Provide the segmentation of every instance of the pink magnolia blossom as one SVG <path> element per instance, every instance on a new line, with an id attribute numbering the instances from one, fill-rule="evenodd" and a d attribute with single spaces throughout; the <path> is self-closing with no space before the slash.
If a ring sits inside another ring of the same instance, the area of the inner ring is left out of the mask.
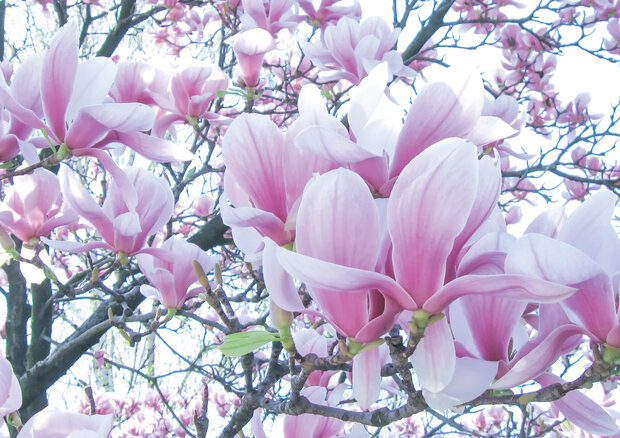
<path id="1" fill-rule="evenodd" d="M 158 135 L 162 135 L 173 123 L 185 122 L 201 118 L 212 120 L 219 120 L 219 116 L 208 110 L 218 91 L 227 90 L 230 81 L 224 72 L 216 66 L 193 66 L 186 68 L 174 75 L 170 83 L 171 93 L 167 95 L 153 94 L 154 98 L 162 108 L 170 113 L 158 119 L 155 123 L 154 130 Z"/>
<path id="2" fill-rule="evenodd" d="M 292 9 L 297 6 L 293 0 L 242 0 L 243 9 L 244 13 L 241 17 L 241 22 L 245 28 L 261 28 L 275 36 L 280 30 L 285 29 L 292 31 L 297 27 L 302 18 Z"/>
<path id="3" fill-rule="evenodd" d="M 393 49 L 400 31 L 390 29 L 389 25 L 379 17 L 370 17 L 364 20 L 361 24 L 349 17 L 342 17 L 335 26 L 327 26 L 320 42 L 303 43 L 302 48 L 304 52 L 320 70 L 319 77 L 324 82 L 343 79 L 357 85 L 377 64 L 386 61 L 389 66 L 390 74 L 398 76 L 408 77 L 412 76 L 413 71 L 404 66 L 400 54 Z"/>
<path id="4" fill-rule="evenodd" d="M 239 71 L 238 72 L 238 82 L 247 87 L 256 87 L 259 83 L 259 78 L 262 65 L 265 54 L 275 48 L 275 41 L 271 35 L 267 31 L 258 28 L 248 30 L 236 35 L 233 44 L 233 49 L 238 60 Z"/>
<path id="5" fill-rule="evenodd" d="M 356 0 L 352 4 L 348 5 L 346 1 L 334 0 L 321 0 L 319 6 L 315 7 L 312 0 L 297 0 L 298 4 L 307 15 L 311 23 L 318 26 L 324 30 L 326 26 L 335 24 L 341 18 L 345 16 L 351 17 L 357 21 L 361 18 L 361 7 L 358 1 Z"/>
<path id="6" fill-rule="evenodd" d="M 8 360 L 4 356 L 0 354 L 0 427 L 3 423 L 2 418 L 16 411 L 21 407 L 22 401 L 22 395 L 19 383 Z"/>
<path id="7" fill-rule="evenodd" d="M 609 192 L 601 192 L 589 198 L 569 217 L 562 224 L 555 239 L 539 234 L 527 234 L 516 245 L 510 256 L 514 258 L 515 272 L 540 278 L 577 288 L 577 293 L 562 302 L 562 306 L 566 309 L 574 322 L 588 331 L 588 335 L 594 342 L 605 343 L 615 347 L 620 347 L 620 318 L 616 304 L 619 284 L 617 278 L 620 267 L 620 240 L 610 222 L 614 209 L 616 196 Z"/>
<path id="8" fill-rule="evenodd" d="M 306 184 L 315 172 L 322 173 L 336 166 L 332 163 L 295 147 L 292 140 L 300 130 L 314 122 L 315 114 L 313 113 L 296 121 L 284 136 L 274 123 L 266 117 L 253 114 L 243 114 L 234 120 L 223 139 L 223 153 L 226 170 L 224 182 L 225 195 L 235 208 L 224 205 L 222 209 L 222 218 L 227 225 L 231 226 L 235 242 L 247 256 L 258 262 L 262 247 L 262 235 L 272 239 L 279 245 L 287 244 L 294 239 L 295 231 L 294 225 L 299 198 Z"/>
<path id="9" fill-rule="evenodd" d="M 134 103 L 103 103 L 115 79 L 116 67 L 110 59 L 99 57 L 78 63 L 78 29 L 75 22 L 71 22 L 60 29 L 53 37 L 43 59 L 40 75 L 40 103 L 34 101 L 27 107 L 12 95 L 4 86 L 0 86 L 0 95 L 6 108 L 16 117 L 32 128 L 44 130 L 53 145 L 64 145 L 75 156 L 89 155 L 98 158 L 115 177 L 121 177 L 116 164 L 103 150 L 113 143 L 124 144 L 147 158 L 159 161 L 176 161 L 192 159 L 193 155 L 169 142 L 143 133 L 152 128 L 155 117 L 153 110 L 145 105 Z M 37 145 L 41 147 L 51 146 L 45 139 L 37 139 Z M 42 108 L 43 119 L 37 111 L 37 104 Z M 31 82 L 23 85 L 33 89 Z"/>
<path id="10" fill-rule="evenodd" d="M 0 203 L 0 226 L 11 232 L 22 241 L 27 243 L 42 236 L 46 236 L 57 227 L 77 222 L 78 217 L 74 210 L 63 208 L 63 200 L 58 179 L 54 173 L 44 169 L 37 169 L 30 175 L 19 176 L 14 179 L 14 185 L 7 189 L 4 202 Z"/>
<path id="11" fill-rule="evenodd" d="M 72 437 L 107 438 L 112 428 L 113 415 L 94 415 L 90 416 L 81 414 L 59 411 L 49 407 L 35 415 L 25 424 L 17 436 L 17 438 L 59 438 Z"/>
<path id="12" fill-rule="evenodd" d="M 159 231 L 170 219 L 173 213 L 174 205 L 173 195 L 169 185 L 163 178 L 154 175 L 142 168 L 132 167 L 124 169 L 125 177 L 137 195 L 137 202 L 133 204 L 127 202 L 122 192 L 125 188 L 113 179 L 108 187 L 107 194 L 102 206 L 98 205 L 72 171 L 63 166 L 59 172 L 62 191 L 66 200 L 80 216 L 92 224 L 102 237 L 104 241 L 93 241 L 83 245 L 75 242 L 53 241 L 45 240 L 48 244 L 60 250 L 77 251 L 85 251 L 95 248 L 104 248 L 118 253 L 121 252 L 127 255 L 133 255 L 144 249 L 147 239 Z"/>
<path id="13" fill-rule="evenodd" d="M 575 289 L 528 277 L 510 274 L 456 276 L 456 262 L 458 253 L 496 208 L 500 179 L 498 170 L 487 157 L 478 161 L 476 146 L 459 139 L 448 139 L 427 148 L 406 166 L 396 182 L 387 204 L 387 226 L 392 247 L 389 262 L 378 260 L 379 247 L 377 242 L 380 232 L 375 227 L 373 208 L 363 196 L 371 196 L 367 188 L 356 187 L 352 177 L 345 177 L 342 170 L 331 172 L 333 176 L 309 187 L 302 199 L 297 221 L 297 253 L 269 246 L 264 256 L 264 273 L 266 281 L 273 281 L 274 286 L 268 288 L 280 307 L 290 311 L 301 311 L 303 307 L 290 281 L 278 271 L 278 265 L 306 284 L 322 312 L 344 334 L 363 342 L 369 342 L 389 329 L 398 310 L 422 310 L 428 314 L 438 314 L 459 297 L 472 294 L 502 296 L 521 300 L 556 301 L 573 293 Z M 429 391 L 438 392 L 447 386 L 454 374 L 456 363 L 455 347 L 449 325 L 444 318 L 428 326 L 412 358 L 418 377 Z M 316 185 L 319 192 L 323 184 L 334 187 L 316 200 L 306 201 L 306 197 Z M 302 221 L 309 221 L 307 244 L 303 235 Z M 315 206 L 302 215 L 303 204 Z M 369 300 L 362 303 L 362 297 L 370 290 Z M 355 220 L 356 215 L 364 216 L 366 221 Z M 327 209 L 319 200 L 334 206 Z M 355 200 L 347 202 L 344 197 Z"/>
<path id="14" fill-rule="evenodd" d="M 140 290 L 143 295 L 153 298 L 169 309 L 180 309 L 187 298 L 197 295 L 205 289 L 196 284 L 198 280 L 194 271 L 193 262 L 198 262 L 206 273 L 211 272 L 216 261 L 197 246 L 188 242 L 180 236 L 173 236 L 162 244 L 160 248 L 153 249 L 147 254 L 138 254 L 137 261 L 141 270 L 149 281 L 150 285 L 143 285 Z"/>

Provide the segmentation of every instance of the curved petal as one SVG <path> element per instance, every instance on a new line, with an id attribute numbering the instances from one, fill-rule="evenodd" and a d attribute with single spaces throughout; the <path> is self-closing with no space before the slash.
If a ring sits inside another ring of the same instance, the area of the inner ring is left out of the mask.
<path id="1" fill-rule="evenodd" d="M 600 406 L 584 394 L 577 390 L 568 393 L 563 397 L 551 403 L 566 417 L 566 418 L 580 428 L 590 433 L 604 436 L 613 435 L 619 431 L 616 421 Z M 564 380 L 554 375 L 548 373 L 544 373 L 535 380 L 545 387 L 557 383 L 564 384 Z"/>
<path id="2" fill-rule="evenodd" d="M 453 379 L 456 366 L 456 352 L 451 330 L 446 318 L 442 319 L 433 323 L 427 327 L 424 332 L 424 336 L 417 346 L 416 349 L 410 359 L 419 381 L 422 388 L 428 391 L 436 393 L 445 389 Z"/>
<path id="3" fill-rule="evenodd" d="M 456 358 L 456 365 L 454 374 L 452 379 L 448 386 L 440 392 L 434 393 L 428 390 L 423 390 L 423 395 L 426 402 L 431 408 L 438 410 L 446 410 L 470 401 L 474 399 L 486 391 L 491 385 L 496 375 L 499 363 L 495 361 L 487 361 L 468 357 Z"/>
<path id="4" fill-rule="evenodd" d="M 273 122 L 267 117 L 254 114 L 242 114 L 233 121 L 223 139 L 223 157 L 227 168 L 226 173 L 226 178 L 234 178 L 243 189 L 248 193 L 256 208 L 273 213 L 283 221 L 286 221 L 287 213 L 286 191 L 285 182 L 282 176 L 284 172 L 283 160 L 285 147 L 281 132 Z"/>
<path id="5" fill-rule="evenodd" d="M 280 265 L 276 256 L 276 251 L 277 245 L 270 239 L 264 239 L 265 244 L 263 252 L 263 275 L 266 287 L 271 299 L 280 307 L 285 310 L 291 312 L 303 311 L 304 307 L 291 277 Z"/>
<path id="6" fill-rule="evenodd" d="M 352 375 L 352 382 L 353 396 L 356 398 L 358 406 L 367 411 L 378 398 L 380 393 L 381 373 L 381 355 L 378 347 L 376 347 L 358 354 L 353 358 Z"/>
<path id="7" fill-rule="evenodd" d="M 417 309 L 417 305 L 401 286 L 389 277 L 378 273 L 334 264 L 296 253 L 277 247 L 276 254 L 281 266 L 297 279 L 313 287 L 328 289 L 337 292 L 364 291 L 371 289 L 377 289 L 384 295 L 393 299 L 406 309 L 411 310 Z"/>
<path id="8" fill-rule="evenodd" d="M 78 32 L 77 23 L 73 21 L 68 23 L 56 32 L 51 41 L 43 63 L 41 78 L 42 79 L 41 90 L 42 103 L 47 122 L 55 136 L 62 141 L 66 133 L 65 117 L 72 95 L 75 78 L 78 66 Z"/>
<path id="9" fill-rule="evenodd" d="M 432 144 L 449 137 L 461 137 L 467 135 L 475 125 L 481 114 L 484 102 L 484 96 L 481 78 L 477 73 L 472 72 L 468 75 L 460 74 L 456 77 L 456 71 L 449 83 L 443 82 L 438 82 L 427 85 L 416 97 L 409 111 L 398 141 L 394 158 L 390 171 L 390 177 L 397 176 L 409 162 Z"/>
<path id="10" fill-rule="evenodd" d="M 493 389 L 507 389 L 517 386 L 537 377 L 550 367 L 558 358 L 560 354 L 565 340 L 575 335 L 584 333 L 583 329 L 573 325 L 564 325 L 556 329 L 552 332 L 539 344 L 528 352 L 521 356 L 514 359 L 507 373 L 497 380 L 492 386 Z"/>
<path id="11" fill-rule="evenodd" d="M 434 145 L 426 150 L 415 159 L 403 170 L 395 184 L 388 203 L 388 225 L 393 244 L 392 257 L 396 281 L 404 287 L 420 305 L 443 285 L 446 271 L 446 262 L 456 239 L 466 225 L 476 198 L 478 174 L 478 160 L 475 146 L 463 140 L 457 139 L 449 139 Z"/>
<path id="12" fill-rule="evenodd" d="M 378 156 L 365 150 L 347 138 L 342 136 L 336 132 L 326 129 L 322 126 L 310 126 L 301 131 L 295 138 L 295 145 L 301 149 L 310 152 L 328 160 L 344 165 L 358 162 Z"/>
<path id="13" fill-rule="evenodd" d="M 379 216 L 373 197 L 364 181 L 354 172 L 344 169 L 337 169 L 322 175 L 310 183 L 305 191 L 297 214 L 296 235 L 296 248 L 299 253 L 340 265 L 367 270 L 374 270 L 380 247 L 379 236 Z"/>
<path id="14" fill-rule="evenodd" d="M 524 300 L 530 302 L 550 303 L 560 301 L 570 296 L 577 291 L 574 288 L 555 283 L 521 275 L 499 274 L 501 275 L 470 275 L 457 278 L 443 287 L 428 300 L 423 306 L 424 310 L 433 313 L 441 312 L 450 303 L 460 297 L 467 295 L 479 295 L 490 294 L 495 297 L 509 298 L 516 300 Z"/>

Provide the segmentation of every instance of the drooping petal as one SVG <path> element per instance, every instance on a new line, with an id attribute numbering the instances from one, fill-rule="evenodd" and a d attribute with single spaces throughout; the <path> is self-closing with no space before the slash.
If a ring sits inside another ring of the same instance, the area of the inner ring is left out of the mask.
<path id="1" fill-rule="evenodd" d="M 234 228 L 241 227 L 245 228 L 250 227 L 254 228 L 264 236 L 274 240 L 281 245 L 288 243 L 292 240 L 291 233 L 285 231 L 285 225 L 282 220 L 272 213 L 263 211 L 252 207 L 238 207 L 234 208 L 226 205 L 221 208 L 223 222 L 227 225 Z"/>
<path id="2" fill-rule="evenodd" d="M 424 304 L 423 309 L 431 313 L 441 312 L 449 304 L 458 298 L 468 295 L 481 295 L 488 294 L 492 296 L 532 302 L 548 303 L 557 302 L 565 299 L 576 292 L 575 288 L 570 287 L 559 284 L 522 275 L 515 275 L 502 274 L 498 275 L 469 275 L 455 279 L 443 287 Z"/>
<path id="3" fill-rule="evenodd" d="M 381 355 L 378 347 L 376 347 L 358 354 L 353 358 L 352 375 L 352 382 L 353 396 L 356 398 L 358 406 L 367 411 L 378 398 L 380 393 L 381 373 Z"/>
<path id="4" fill-rule="evenodd" d="M 266 287 L 271 299 L 281 308 L 290 312 L 301 311 L 304 307 L 298 294 L 292 278 L 280 265 L 276 256 L 276 251 L 277 245 L 270 239 L 265 239 L 265 246 L 263 252 L 263 274 Z"/>
<path id="5" fill-rule="evenodd" d="M 395 184 L 388 203 L 388 225 L 393 244 L 392 258 L 396 280 L 407 290 L 418 303 L 423 303 L 443 285 L 446 271 L 446 263 L 455 241 L 467 222 L 476 198 L 478 174 L 478 161 L 474 144 L 458 139 L 449 139 L 436 144 L 423 152 L 404 169 Z"/>
<path id="6" fill-rule="evenodd" d="M 566 418 L 580 428 L 590 433 L 604 436 L 608 436 L 617 433 L 619 429 L 614 419 L 600 406 L 584 394 L 577 389 L 568 393 L 561 398 L 552 402 Z M 564 380 L 550 373 L 544 373 L 535 380 L 545 387 L 558 383 L 563 384 Z"/>
<path id="7" fill-rule="evenodd" d="M 424 336 L 417 346 L 415 351 L 410 359 L 414 369 L 422 387 L 428 391 L 436 393 L 445 389 L 453 379 L 456 366 L 456 352 L 451 330 L 446 318 L 442 319 L 433 323 L 427 327 L 424 332 Z"/>
<path id="8" fill-rule="evenodd" d="M 456 358 L 456 365 L 454 374 L 450 384 L 440 392 L 436 393 L 427 390 L 423 390 L 423 395 L 426 402 L 431 408 L 438 410 L 446 410 L 470 401 L 474 399 L 486 391 L 491 385 L 497 372 L 498 366 L 498 362 L 494 361 L 487 361 L 468 357 Z"/>
<path id="9" fill-rule="evenodd" d="M 556 329 L 552 332 L 540 343 L 529 351 L 524 351 L 519 353 L 512 363 L 508 371 L 491 386 L 495 389 L 508 389 L 526 382 L 539 376 L 551 366 L 558 358 L 561 353 L 563 344 L 565 340 L 576 335 L 584 333 L 583 329 L 573 325 L 564 325 Z"/>
<path id="10" fill-rule="evenodd" d="M 372 271 L 368 271 L 330 263 L 286 250 L 282 248 L 276 248 L 276 255 L 283 268 L 296 278 L 305 283 L 315 287 L 328 289 L 336 292 L 357 291 L 366 291 L 370 289 L 377 289 L 386 296 L 398 302 L 404 309 L 415 310 L 417 306 L 414 301 L 401 286 L 389 277 Z"/>

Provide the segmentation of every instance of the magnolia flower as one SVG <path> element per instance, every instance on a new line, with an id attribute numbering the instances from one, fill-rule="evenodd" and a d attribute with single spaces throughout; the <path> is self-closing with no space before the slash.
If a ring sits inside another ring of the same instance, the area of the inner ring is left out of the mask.
<path id="1" fill-rule="evenodd" d="M 193 265 L 196 260 L 200 265 L 206 274 L 213 269 L 215 262 L 214 258 L 209 256 L 196 245 L 188 242 L 179 236 L 174 236 L 164 242 L 160 248 L 150 250 L 148 254 L 138 254 L 137 261 L 141 270 L 149 281 L 150 285 L 142 285 L 140 290 L 143 295 L 153 298 L 169 309 L 180 309 L 187 298 L 197 295 L 205 289 L 197 285 L 190 289 L 192 285 L 198 282 Z"/>
<path id="2" fill-rule="evenodd" d="M 282 29 L 294 30 L 302 19 L 292 9 L 296 2 L 292 0 L 271 0 L 267 1 L 261 0 L 242 0 L 244 14 L 240 17 L 244 28 L 261 28 L 273 35 L 275 35 Z"/>
<path id="3" fill-rule="evenodd" d="M 22 241 L 27 242 L 42 236 L 46 236 L 57 227 L 76 222 L 78 217 L 75 211 L 66 208 L 62 210 L 63 200 L 57 176 L 50 171 L 39 168 L 29 175 L 19 176 L 14 179 L 14 185 L 7 189 L 4 202 L 0 203 L 0 226 L 11 232 Z"/>
<path id="4" fill-rule="evenodd" d="M 259 83 L 259 78 L 262 65 L 265 54 L 275 48 L 275 41 L 269 32 L 259 28 L 254 28 L 236 35 L 233 44 L 233 49 L 238 60 L 239 69 L 238 74 L 238 82 L 247 87 L 256 87 Z"/>
<path id="5" fill-rule="evenodd" d="M 226 205 L 222 207 L 223 222 L 232 227 L 234 241 L 252 262 L 260 260 L 260 255 L 263 246 L 262 237 L 267 236 L 279 245 L 283 245 L 293 240 L 295 233 L 295 219 L 298 206 L 298 200 L 306 184 L 314 173 L 322 173 L 335 167 L 332 163 L 317 156 L 299 149 L 292 144 L 295 133 L 311 122 L 306 119 L 299 119 L 289 129 L 286 135 L 282 134 L 276 125 L 267 117 L 254 114 L 242 114 L 233 121 L 223 139 L 223 154 L 226 170 L 224 181 L 225 197 L 233 204 L 234 208 Z"/>
<path id="6" fill-rule="evenodd" d="M 174 206 L 174 198 L 169 185 L 163 178 L 155 176 L 145 169 L 135 167 L 125 168 L 124 174 L 131 187 L 136 193 L 138 198 L 135 204 L 128 202 L 123 195 L 124 187 L 113 179 L 108 188 L 106 198 L 101 206 L 94 200 L 74 173 L 67 167 L 63 166 L 59 172 L 62 190 L 66 200 L 80 216 L 92 224 L 102 237 L 104 241 L 94 241 L 84 244 L 69 242 L 44 240 L 51 246 L 60 250 L 75 251 L 86 251 L 96 248 L 102 248 L 132 256 L 144 249 L 147 239 L 159 231 L 172 217 Z"/>
<path id="7" fill-rule="evenodd" d="M 171 91 L 169 95 L 154 93 L 153 97 L 162 108 L 170 113 L 160 118 L 155 122 L 154 132 L 161 137 L 173 123 L 185 122 L 201 118 L 212 120 L 219 120 L 219 116 L 209 111 L 209 107 L 219 91 L 228 89 L 230 80 L 224 72 L 216 66 L 192 66 L 184 69 L 173 76 L 170 85 Z"/>
<path id="8" fill-rule="evenodd" d="M 357 85 L 376 65 L 384 61 L 389 65 L 390 74 L 408 77 L 413 75 L 413 71 L 403 65 L 401 55 L 393 49 L 400 31 L 391 29 L 385 21 L 378 17 L 369 17 L 360 24 L 352 18 L 345 16 L 339 20 L 336 26 L 328 26 L 325 30 L 321 41 L 312 43 L 302 43 L 302 48 L 304 52 L 320 70 L 319 77 L 326 82 L 332 80 L 343 79 Z"/>

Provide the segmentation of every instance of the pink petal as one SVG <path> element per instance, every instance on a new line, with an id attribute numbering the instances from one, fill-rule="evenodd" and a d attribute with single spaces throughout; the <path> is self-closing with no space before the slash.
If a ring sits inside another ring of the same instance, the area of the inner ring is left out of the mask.
<path id="1" fill-rule="evenodd" d="M 353 358 L 352 375 L 352 383 L 353 395 L 357 401 L 357 404 L 364 410 L 368 410 L 374 402 L 376 402 L 380 394 L 381 372 L 381 355 L 378 347 L 376 347 L 358 354 Z"/>
<path id="2" fill-rule="evenodd" d="M 72 95 L 78 63 L 78 32 L 77 23 L 72 21 L 58 30 L 52 39 L 43 64 L 42 73 L 41 97 L 46 118 L 53 134 L 62 141 L 66 133 L 65 117 Z"/>
<path id="3" fill-rule="evenodd" d="M 433 83 L 426 86 L 415 99 L 408 113 L 396 147 L 396 151 L 390 172 L 390 176 L 397 176 L 406 165 L 415 157 L 432 144 L 449 137 L 461 137 L 467 135 L 477 122 L 483 107 L 484 97 L 481 79 L 478 74 L 472 72 L 468 75 L 454 76 L 449 85 L 444 82 Z"/>
<path id="4" fill-rule="evenodd" d="M 23 427 L 16 438 L 23 438 L 71 436 L 77 436 L 81 437 L 88 436 L 91 438 L 106 438 L 111 430 L 114 419 L 114 415 L 88 415 L 66 412 L 61 412 L 49 407 L 33 416 Z"/>
<path id="5" fill-rule="evenodd" d="M 305 283 L 314 287 L 328 289 L 336 292 L 359 291 L 366 291 L 370 289 L 378 289 L 381 293 L 397 302 L 406 309 L 415 310 L 417 306 L 411 297 L 403 290 L 401 286 L 389 277 L 378 273 L 334 264 L 289 251 L 282 248 L 276 248 L 276 255 L 283 268 L 296 278 Z"/>
<path id="6" fill-rule="evenodd" d="M 357 174 L 345 169 L 336 169 L 320 176 L 309 184 L 304 193 L 298 212 L 296 239 L 296 250 L 301 254 L 337 264 L 367 270 L 374 269 L 379 250 L 379 216 L 374 200 L 366 184 Z"/>
<path id="7" fill-rule="evenodd" d="M 117 132 L 117 141 L 129 147 L 146 158 L 160 162 L 167 162 L 190 161 L 195 158 L 191 152 L 179 145 L 166 140 L 139 132 L 123 133 L 125 132 Z"/>
<path id="8" fill-rule="evenodd" d="M 566 418 L 580 428 L 590 433 L 605 436 L 611 435 L 617 433 L 619 429 L 614 419 L 600 406 L 581 392 L 577 390 L 567 393 L 564 397 L 552 402 Z M 564 384 L 564 380 L 549 373 L 544 373 L 535 380 L 544 387 L 557 383 Z"/>
<path id="9" fill-rule="evenodd" d="M 301 149 L 310 152 L 330 161 L 344 165 L 359 162 L 377 156 L 362 148 L 347 138 L 342 136 L 335 132 L 327 129 L 321 126 L 311 126 L 300 132 L 295 138 L 295 145 Z"/>
<path id="10" fill-rule="evenodd" d="M 491 385 L 496 375 L 498 367 L 498 362 L 492 361 L 486 361 L 468 357 L 456 358 L 456 365 L 454 374 L 452 379 L 448 386 L 440 392 L 435 393 L 425 389 L 423 395 L 426 402 L 431 408 L 443 411 L 468 402 L 479 396 L 487 390 Z"/>
<path id="11" fill-rule="evenodd" d="M 484 146 L 511 137 L 519 132 L 513 128 L 507 123 L 498 117 L 492 116 L 481 116 L 468 134 L 467 139 L 478 146 Z"/>
<path id="12" fill-rule="evenodd" d="M 102 57 L 96 57 L 80 63 L 77 68 L 75 80 L 73 87 L 71 100 L 67 108 L 66 116 L 66 120 L 73 121 L 81 108 L 89 106 L 101 104 L 106 97 L 114 81 L 117 69 L 117 66 L 110 59 Z"/>
<path id="13" fill-rule="evenodd" d="M 540 235 L 530 234 L 518 240 L 509 253 L 506 260 L 506 271 L 533 276 L 579 289 L 572 297 L 566 299 L 563 304 L 574 312 L 591 332 L 601 339 L 605 339 L 608 333 L 618 321 L 616 312 L 615 297 L 611 279 L 601 267 L 585 254 L 577 249 L 563 242 Z"/>
<path id="14" fill-rule="evenodd" d="M 422 339 L 410 359 L 417 376 L 423 389 L 436 393 L 445 389 L 453 378 L 456 366 L 456 352 L 451 330 L 446 318 L 442 319 L 433 323 L 426 328 Z"/>
<path id="15" fill-rule="evenodd" d="M 268 117 L 245 113 L 235 119 L 230 126 L 223 140 L 223 153 L 227 178 L 233 178 L 248 193 L 256 208 L 273 213 L 283 221 L 286 221 L 287 212 L 286 193 L 285 183 L 282 177 L 284 172 L 283 159 L 285 147 L 281 132 Z"/>
<path id="16" fill-rule="evenodd" d="M 265 239 L 265 246 L 263 252 L 263 274 L 266 287 L 271 299 L 281 308 L 290 312 L 302 311 L 304 308 L 293 281 L 290 275 L 281 267 L 276 255 L 277 245 L 270 239 Z"/>
<path id="17" fill-rule="evenodd" d="M 250 227 L 254 228 L 264 236 L 274 240 L 280 245 L 284 245 L 292 240 L 292 236 L 290 232 L 285 231 L 285 224 L 276 216 L 272 213 L 263 211 L 252 207 L 231 207 L 227 205 L 223 205 L 221 209 L 223 222 L 230 227 Z"/>
<path id="18" fill-rule="evenodd" d="M 450 139 L 439 143 L 428 149 L 421 154 L 404 169 L 394 186 L 388 204 L 388 225 L 393 244 L 392 258 L 396 280 L 410 293 L 417 303 L 423 303 L 444 284 L 447 259 L 453 248 L 454 242 L 465 226 L 476 198 L 478 174 L 478 162 L 475 146 L 463 140 L 457 139 Z"/>
<path id="19" fill-rule="evenodd" d="M 571 337 L 583 333 L 582 329 L 573 325 L 566 325 L 557 328 L 535 347 L 524 354 L 520 352 L 518 357 L 511 363 L 509 371 L 496 381 L 492 386 L 495 389 L 508 389 L 517 386 L 537 377 L 551 366 L 558 358 L 561 353 L 564 341 Z"/>
<path id="20" fill-rule="evenodd" d="M 427 312 L 434 313 L 440 312 L 453 301 L 460 297 L 468 295 L 483 295 L 488 294 L 492 296 L 532 302 L 549 303 L 561 301 L 575 293 L 574 288 L 543 280 L 519 275 L 499 274 L 501 275 L 470 275 L 457 278 L 443 287 L 428 300 L 423 307 Z"/>

